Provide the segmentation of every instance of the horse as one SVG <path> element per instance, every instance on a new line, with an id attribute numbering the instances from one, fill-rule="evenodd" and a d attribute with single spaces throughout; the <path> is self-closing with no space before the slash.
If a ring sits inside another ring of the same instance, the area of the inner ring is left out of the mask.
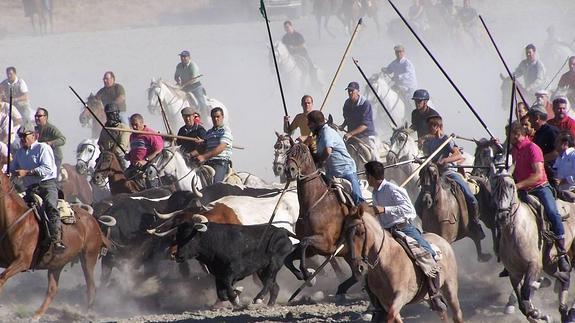
<path id="1" fill-rule="evenodd" d="M 531 297 L 535 289 L 533 285 L 539 278 L 542 270 L 551 276 L 555 277 L 560 286 L 559 301 L 559 311 L 562 316 L 568 315 L 567 299 L 570 280 L 570 273 L 560 273 L 557 268 L 556 249 L 546 250 L 544 241 L 545 237 L 540 231 L 537 217 L 527 204 L 519 200 L 516 186 L 512 177 L 505 171 L 496 171 L 493 165 L 490 180 L 493 196 L 497 209 L 496 216 L 501 231 L 499 242 L 499 254 L 502 262 L 509 273 L 510 281 L 517 299 L 521 300 L 518 307 L 530 322 L 539 319 L 549 320 L 549 317 L 545 315 L 532 304 Z M 558 205 L 568 210 L 570 215 L 563 223 L 565 230 L 565 246 L 568 251 L 569 261 L 573 261 L 575 226 L 575 208 L 573 204 L 558 200 Z"/>
<path id="2" fill-rule="evenodd" d="M 293 142 L 288 134 L 280 134 L 277 132 L 275 132 L 277 139 L 274 145 L 274 150 L 273 171 L 275 176 L 280 177 L 280 183 L 286 183 L 285 166 L 286 156 L 288 151 L 291 147 Z"/>
<path id="3" fill-rule="evenodd" d="M 64 195 L 64 199 L 69 202 L 81 202 L 89 205 L 93 203 L 93 196 L 89 181 L 86 175 L 79 174 L 74 166 L 70 164 L 64 163 L 58 176 L 58 184 Z"/>
<path id="4" fill-rule="evenodd" d="M 315 67 L 309 64 L 304 56 L 291 54 L 286 46 L 281 41 L 273 43 L 273 49 L 280 72 L 284 77 L 285 82 L 283 83 L 288 90 L 297 91 L 302 89 L 319 88 L 321 87 L 319 79 L 316 82 L 311 76 L 313 72 L 319 74 L 319 71 L 314 70 Z M 274 62 L 273 61 L 270 54 L 270 63 Z"/>
<path id="5" fill-rule="evenodd" d="M 322 28 L 333 38 L 335 38 L 335 34 L 330 30 L 328 26 L 329 20 L 331 16 L 337 14 L 337 10 L 341 5 L 341 0 L 315 0 L 313 6 L 313 13 L 317 24 L 318 36 L 320 40 L 322 36 Z"/>
<path id="6" fill-rule="evenodd" d="M 352 207 L 340 202 L 337 192 L 328 187 L 315 165 L 308 147 L 301 143 L 295 143 L 287 153 L 285 170 L 287 179 L 297 181 L 297 190 L 299 205 L 299 216 L 295 229 L 296 235 L 300 242 L 298 246 L 285 262 L 292 272 L 298 272 L 293 263 L 296 258 L 300 260 L 300 272 L 306 279 L 309 275 L 306 258 L 316 255 L 330 256 L 335 252 L 339 244 L 344 222 L 347 216 L 352 213 Z M 356 277 L 352 276 L 338 286 L 337 296 L 342 297 L 349 288 L 357 282 Z M 345 248 L 338 256 L 347 255 L 347 249 Z M 345 260 L 349 263 L 347 256 Z"/>
<path id="7" fill-rule="evenodd" d="M 408 105 L 405 98 L 402 97 L 393 87 L 389 85 L 390 80 L 383 72 L 373 74 L 369 80 L 371 84 L 377 92 L 377 96 L 382 100 L 385 106 L 397 124 L 400 125 L 408 122 L 407 117 L 407 109 Z M 384 111 L 370 88 L 367 84 L 364 90 L 366 98 L 372 103 L 374 123 L 380 125 L 379 130 L 380 131 L 388 128 L 382 125 L 391 124 L 388 116 Z"/>
<path id="8" fill-rule="evenodd" d="M 431 163 L 420 170 L 420 180 L 421 190 L 416 207 L 420 209 L 418 213 L 422 221 L 423 231 L 435 233 L 441 236 L 450 243 L 452 243 L 465 237 L 470 237 L 474 242 L 477 253 L 478 261 L 485 262 L 491 258 L 490 254 L 482 252 L 481 241 L 478 237 L 473 237 L 469 235 L 469 224 L 470 220 L 466 201 L 461 192 L 454 193 L 450 187 L 445 188 L 444 185 L 449 186 L 450 184 L 444 182 L 437 165 Z"/>
<path id="9" fill-rule="evenodd" d="M 413 159 L 420 155 L 420 151 L 418 147 L 417 139 L 414 135 L 414 131 L 406 124 L 398 128 L 393 129 L 393 133 L 390 139 L 390 143 L 389 150 L 386 156 L 386 163 L 389 165 L 408 160 Z M 387 179 L 393 181 L 399 185 L 410 175 L 416 170 L 417 166 L 415 163 L 410 163 L 388 168 L 385 172 Z M 419 177 L 418 174 L 404 187 L 412 200 L 416 199 L 419 193 L 419 188 L 418 181 Z"/>
<path id="10" fill-rule="evenodd" d="M 35 209 L 29 208 L 23 198 L 19 196 L 14 186 L 6 175 L 2 173 L 0 179 L 0 267 L 6 268 L 0 275 L 0 290 L 11 277 L 23 271 L 29 270 L 44 269 L 48 270 L 48 290 L 45 298 L 39 309 L 35 312 L 34 319 L 38 320 L 47 310 L 58 290 L 58 284 L 61 272 L 65 265 L 79 257 L 87 286 L 87 300 L 88 308 L 91 308 L 94 302 L 96 291 L 94 280 L 94 269 L 99 255 L 102 248 L 110 248 L 111 244 L 103 234 L 96 219 L 87 211 L 78 206 L 72 206 L 77 220 L 74 224 L 62 225 L 63 234 L 62 239 L 67 248 L 61 253 L 53 253 L 51 249 L 46 252 L 46 247 L 42 247 L 41 237 L 45 236 L 42 228 L 44 224 L 39 223 L 35 215 Z"/>
<path id="11" fill-rule="evenodd" d="M 83 109 L 79 116 L 79 121 L 82 127 L 91 127 L 91 138 L 99 138 L 102 128 L 98 122 L 94 120 L 94 117 L 86 107 L 83 107 Z M 104 121 L 106 120 L 106 116 L 103 104 L 101 100 L 91 93 L 88 97 L 86 103 L 99 120 Z"/>
<path id="12" fill-rule="evenodd" d="M 76 152 L 76 171 L 81 175 L 86 175 L 92 189 L 92 198 L 95 203 L 110 196 L 110 189 L 108 185 L 101 187 L 92 183 L 91 179 L 92 179 L 97 160 L 100 155 L 100 149 L 96 139 L 85 139 L 78 144 Z"/>
<path id="13" fill-rule="evenodd" d="M 52 0 L 22 0 L 23 4 L 25 16 L 30 18 L 34 34 L 38 34 L 43 35 L 48 33 L 48 28 L 51 32 L 53 28 L 53 11 Z M 35 16 L 37 16 L 38 24 L 38 29 L 37 29 Z"/>
<path id="14" fill-rule="evenodd" d="M 350 247 L 352 272 L 358 277 L 364 274 L 365 269 L 367 269 L 366 286 L 371 302 L 384 311 L 373 316 L 372 322 L 403 322 L 400 315 L 401 310 L 405 305 L 420 302 L 427 293 L 427 285 L 425 281 L 424 274 L 415 264 L 402 247 L 387 230 L 383 230 L 378 220 L 372 215 L 366 212 L 360 207 L 357 214 L 346 223 L 346 241 Z M 424 234 L 425 239 L 441 250 L 441 258 L 438 262 L 440 270 L 441 289 L 451 309 L 455 322 L 463 322 L 463 317 L 458 298 L 458 288 L 457 265 L 454 253 L 449 243 L 441 237 L 432 233 Z M 441 320 L 447 321 L 447 311 L 440 313 Z"/>
<path id="15" fill-rule="evenodd" d="M 169 123 L 172 127 L 182 125 L 181 110 L 186 107 L 192 107 L 203 117 L 209 117 L 211 108 L 219 107 L 223 110 L 225 118 L 224 123 L 230 125 L 230 116 L 226 107 L 218 100 L 206 96 L 206 99 L 208 110 L 201 110 L 199 104 L 197 103 L 197 99 L 193 98 L 194 102 L 191 104 L 188 99 L 188 93 L 185 92 L 178 86 L 171 85 L 167 83 L 160 78 L 151 78 L 150 86 L 147 90 L 148 100 L 148 108 L 151 113 L 159 113 L 160 107 L 160 102 L 158 102 L 158 96 L 165 111 Z"/>

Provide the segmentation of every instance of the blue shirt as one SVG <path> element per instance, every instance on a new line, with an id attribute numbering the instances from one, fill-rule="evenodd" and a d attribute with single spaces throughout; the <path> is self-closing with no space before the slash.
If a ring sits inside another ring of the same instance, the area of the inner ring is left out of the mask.
<path id="1" fill-rule="evenodd" d="M 559 185 L 559 190 L 571 190 L 575 189 L 575 148 L 570 147 L 565 151 L 558 156 L 554 163 L 555 175 L 556 179 L 565 180 L 565 183 Z"/>
<path id="2" fill-rule="evenodd" d="M 331 148 L 332 152 L 326 161 L 326 165 L 325 165 L 327 177 L 340 177 L 356 172 L 356 166 L 354 161 L 347 150 L 344 141 L 337 132 L 326 124 L 320 130 L 316 141 L 318 154 L 323 154 L 326 148 Z"/>
<path id="3" fill-rule="evenodd" d="M 206 145 L 206 150 L 210 151 L 214 149 L 222 143 L 225 143 L 227 146 L 221 153 L 215 156 L 210 159 L 216 159 L 231 160 L 232 153 L 232 149 L 233 137 L 231 131 L 226 125 L 219 127 L 213 127 L 207 131 L 205 139 Z"/>
<path id="4" fill-rule="evenodd" d="M 31 145 L 30 149 L 21 148 L 16 151 L 10 169 L 13 170 L 23 169 L 31 171 L 30 175 L 23 177 L 23 182 L 26 187 L 48 180 L 56 178 L 57 171 L 54 154 L 52 149 L 47 143 L 41 143 L 36 141 Z"/>
<path id="5" fill-rule="evenodd" d="M 388 74 L 393 74 L 392 80 L 398 85 L 410 89 L 412 93 L 417 89 L 417 81 L 414 66 L 408 59 L 404 57 L 401 60 L 397 59 L 393 61 L 386 67 L 385 72 Z"/>
<path id="6" fill-rule="evenodd" d="M 343 109 L 343 114 L 345 122 L 347 126 L 348 131 L 352 131 L 362 125 L 367 126 L 367 129 L 361 133 L 356 135 L 356 137 L 360 138 L 368 136 L 375 136 L 376 132 L 374 127 L 373 118 L 372 108 L 370 103 L 364 96 L 360 96 L 355 106 L 349 98 L 345 101 Z"/>
<path id="7" fill-rule="evenodd" d="M 439 137 L 434 137 L 427 139 L 424 143 L 423 147 L 423 151 L 426 156 L 430 156 L 445 140 L 447 140 L 448 136 L 444 134 L 443 136 Z M 450 142 L 445 146 L 444 146 L 440 152 L 436 154 L 432 160 L 435 164 L 440 158 L 448 158 L 455 145 L 451 139 Z"/>
<path id="8" fill-rule="evenodd" d="M 374 205 L 384 207 L 384 213 L 375 214 L 383 228 L 387 229 L 392 227 L 395 225 L 412 221 L 416 216 L 416 211 L 405 189 L 385 180 L 384 179 L 378 188 L 373 190 L 372 197 Z"/>

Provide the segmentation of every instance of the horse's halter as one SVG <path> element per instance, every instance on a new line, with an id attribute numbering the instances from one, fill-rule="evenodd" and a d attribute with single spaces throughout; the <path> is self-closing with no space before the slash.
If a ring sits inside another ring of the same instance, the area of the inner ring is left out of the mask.
<path id="1" fill-rule="evenodd" d="M 280 136 L 274 146 L 274 152 L 273 171 L 276 176 L 285 176 L 285 168 L 287 153 L 291 145 L 284 136 Z M 287 140 L 287 145 L 286 143 Z"/>
<path id="2" fill-rule="evenodd" d="M 109 180 L 108 178 L 113 171 L 111 167 L 112 163 L 112 159 L 114 157 L 112 152 L 103 152 L 96 161 L 96 165 L 93 172 L 93 176 L 91 181 L 98 186 L 103 187 L 107 185 Z M 99 174 L 104 180 L 100 181 L 97 180 Z"/>
<path id="3" fill-rule="evenodd" d="M 363 273 L 365 269 L 361 264 L 365 264 L 370 269 L 374 269 L 378 265 L 380 260 L 379 256 L 383 248 L 384 243 L 385 239 L 385 232 L 382 232 L 382 238 L 381 243 L 376 255 L 376 259 L 372 262 L 369 261 L 368 249 L 367 245 L 368 235 L 367 237 L 368 231 L 364 220 L 362 216 L 361 221 L 361 225 L 363 226 L 364 234 L 362 245 L 361 259 L 358 258 L 355 252 L 350 253 L 352 254 L 351 260 L 353 264 L 358 263 L 358 272 Z M 353 236 L 351 236 L 351 241 L 347 241 L 353 245 L 353 241 L 355 237 L 355 231 L 358 230 L 353 228 L 360 225 L 359 221 L 354 221 L 353 225 L 349 226 L 345 230 L 350 230 L 354 229 Z M 350 245 L 350 250 L 353 249 Z"/>
<path id="4" fill-rule="evenodd" d="M 96 147 L 94 144 L 88 143 L 84 143 L 78 147 L 77 152 L 76 169 L 80 175 L 86 175 L 89 171 L 89 164 L 90 162 L 94 157 L 96 151 Z M 80 153 L 83 152 L 86 148 L 83 147 L 92 147 L 92 151 L 87 160 L 85 160 L 81 157 Z"/>
<path id="5" fill-rule="evenodd" d="M 518 211 L 520 207 L 520 203 L 516 203 L 514 196 L 515 192 L 513 192 L 509 198 L 510 199 L 509 206 L 502 208 L 498 206 L 496 212 L 496 218 L 497 222 L 508 222 Z M 513 181 L 511 174 L 497 174 L 492 180 L 496 180 L 499 186 L 507 185 L 506 179 L 510 177 Z M 500 186 L 498 191 L 502 190 Z"/>
<path id="6" fill-rule="evenodd" d="M 295 169 L 297 172 L 297 181 L 309 181 L 320 177 L 319 169 L 317 169 L 311 173 L 309 174 L 301 174 L 301 167 L 295 157 L 289 156 L 289 150 L 286 157 L 286 171 L 287 169 L 286 177 L 289 180 L 293 180 L 291 171 L 289 171 L 290 167 L 290 163 L 296 164 L 295 165 Z"/>
<path id="7" fill-rule="evenodd" d="M 399 129 L 394 132 L 394 133 L 391 138 L 390 143 L 390 148 L 388 152 L 388 156 L 394 156 L 395 160 L 394 162 L 398 162 L 401 161 L 400 157 L 399 155 L 401 151 L 403 151 L 407 144 L 409 140 L 409 135 L 406 129 Z M 391 148 L 395 147 L 395 142 L 400 138 L 396 138 L 400 136 L 404 136 L 403 142 L 401 146 L 397 149 L 397 152 Z"/>

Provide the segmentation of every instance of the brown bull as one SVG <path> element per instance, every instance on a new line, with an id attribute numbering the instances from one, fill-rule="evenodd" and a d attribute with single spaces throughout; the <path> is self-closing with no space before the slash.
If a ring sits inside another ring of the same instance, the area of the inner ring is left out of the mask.
<path id="1" fill-rule="evenodd" d="M 18 195 L 8 177 L 2 173 L 0 179 L 0 267 L 7 268 L 0 275 L 0 291 L 9 278 L 21 272 L 31 269 L 48 269 L 48 278 L 49 284 L 47 294 L 41 306 L 35 313 L 34 319 L 39 319 L 46 311 L 58 291 L 58 283 L 61 272 L 65 265 L 77 257 L 79 257 L 87 285 L 87 299 L 89 308 L 93 305 L 96 291 L 94 280 L 94 270 L 100 250 L 104 247 L 110 248 L 110 243 L 103 235 L 96 219 L 85 210 L 79 207 L 73 207 L 76 214 L 77 222 L 70 225 L 63 225 L 63 243 L 68 247 L 61 253 L 55 254 L 50 251 L 42 252 L 40 237 L 44 235 L 32 209 L 28 207 L 24 200 Z"/>

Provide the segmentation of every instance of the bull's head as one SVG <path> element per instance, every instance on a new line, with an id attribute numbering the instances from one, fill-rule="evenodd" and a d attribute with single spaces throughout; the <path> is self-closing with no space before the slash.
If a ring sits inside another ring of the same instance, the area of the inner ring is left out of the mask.
<path id="1" fill-rule="evenodd" d="M 172 259 L 176 260 L 178 262 L 197 257 L 199 253 L 199 245 L 202 233 L 208 231 L 208 219 L 201 215 L 195 213 L 190 221 L 185 222 L 177 227 L 176 239 L 175 242 L 170 249 Z"/>

